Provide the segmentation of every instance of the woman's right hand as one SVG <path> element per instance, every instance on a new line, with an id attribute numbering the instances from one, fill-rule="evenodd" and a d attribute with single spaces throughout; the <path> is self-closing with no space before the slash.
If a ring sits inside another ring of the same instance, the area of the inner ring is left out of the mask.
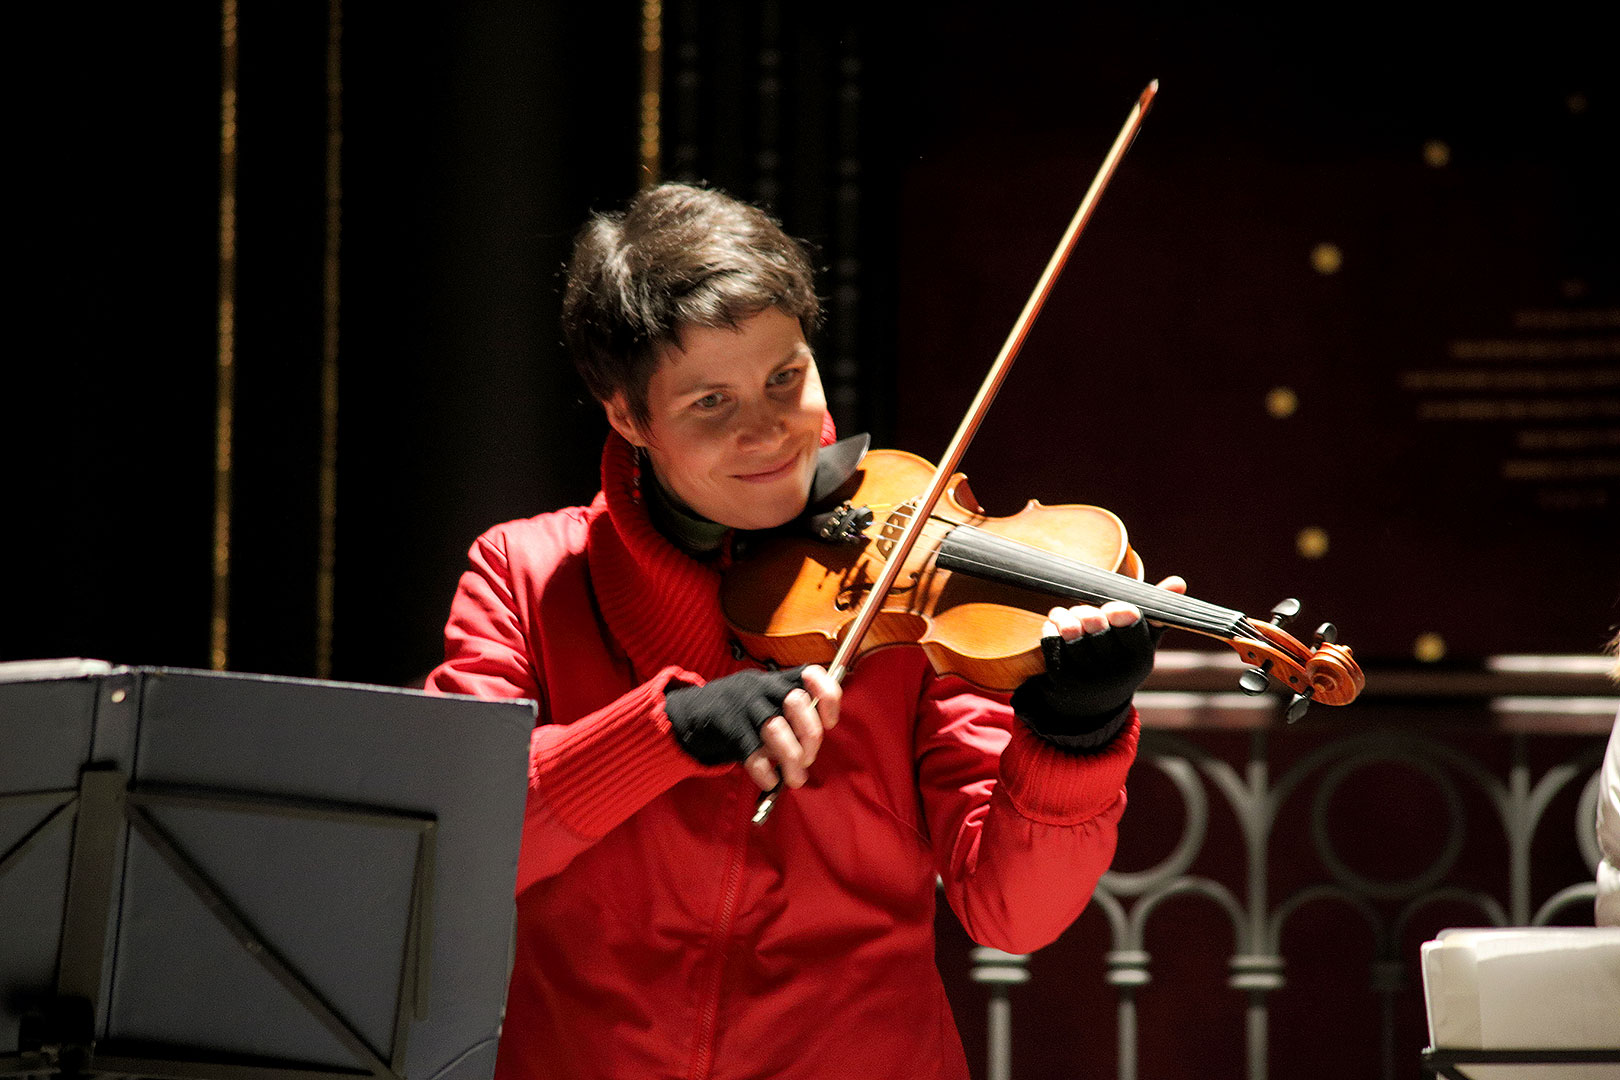
<path id="1" fill-rule="evenodd" d="M 769 790 L 780 782 L 791 788 L 801 787 L 808 779 L 808 768 L 814 763 L 826 732 L 836 726 L 842 689 L 819 665 L 770 672 L 754 670 L 735 673 L 701 686 L 673 685 L 666 689 L 665 708 L 678 743 L 699 762 L 713 765 L 736 760 L 760 789 Z"/>
<path id="2" fill-rule="evenodd" d="M 743 763 L 744 770 L 763 791 L 771 790 L 780 781 L 790 788 L 800 788 L 808 779 L 808 770 L 818 755 L 825 734 L 837 724 L 842 688 L 821 666 L 811 665 L 799 669 L 802 685 L 788 694 L 783 701 L 780 713 L 768 720 L 759 730 L 762 746 L 749 755 Z"/>

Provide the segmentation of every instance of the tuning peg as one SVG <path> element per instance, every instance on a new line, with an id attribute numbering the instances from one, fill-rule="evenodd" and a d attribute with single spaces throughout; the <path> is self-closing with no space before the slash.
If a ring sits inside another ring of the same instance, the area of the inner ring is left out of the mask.
<path id="1" fill-rule="evenodd" d="M 1303 717 L 1308 709 L 1314 690 L 1314 686 L 1294 695 L 1287 708 L 1285 715 L 1287 722 L 1291 724 Z"/>
<path id="2" fill-rule="evenodd" d="M 1271 610 L 1271 623 L 1279 627 L 1285 626 L 1299 613 L 1302 608 L 1300 601 L 1295 598 L 1287 598 L 1277 603 Z"/>
<path id="3" fill-rule="evenodd" d="M 1270 667 L 1272 662 L 1268 658 L 1263 667 L 1252 667 L 1245 670 L 1240 677 L 1239 686 L 1246 694 L 1257 695 L 1265 692 L 1269 685 L 1269 678 L 1266 670 Z"/>
<path id="4" fill-rule="evenodd" d="M 1323 622 L 1314 633 L 1314 645 L 1318 646 L 1324 643 L 1337 643 L 1337 628 L 1332 622 Z"/>
<path id="5" fill-rule="evenodd" d="M 863 532 L 873 521 L 872 511 L 867 506 L 857 507 L 846 501 L 834 510 L 811 518 L 811 525 L 821 539 L 836 542 L 853 543 L 860 542 Z"/>

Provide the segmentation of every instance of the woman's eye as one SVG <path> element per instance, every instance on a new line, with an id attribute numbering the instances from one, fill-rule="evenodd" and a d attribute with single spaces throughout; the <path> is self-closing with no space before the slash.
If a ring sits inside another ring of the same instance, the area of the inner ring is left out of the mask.
<path id="1" fill-rule="evenodd" d="M 723 401 L 723 397 L 718 393 L 710 393 L 698 399 L 693 402 L 693 407 L 703 411 L 711 410 L 720 406 Z"/>
<path id="2" fill-rule="evenodd" d="M 789 368 L 774 373 L 770 379 L 770 386 L 777 387 L 790 385 L 802 375 L 803 368 Z"/>

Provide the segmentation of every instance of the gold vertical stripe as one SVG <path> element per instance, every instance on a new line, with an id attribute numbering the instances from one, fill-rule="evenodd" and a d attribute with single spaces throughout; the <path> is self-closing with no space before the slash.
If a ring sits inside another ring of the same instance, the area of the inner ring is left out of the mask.
<path id="1" fill-rule="evenodd" d="M 661 101 L 663 0 L 642 0 L 642 44 L 640 153 L 641 186 L 650 187 L 658 183 L 661 171 Z"/>
<path id="2" fill-rule="evenodd" d="M 324 302 L 321 408 L 322 420 L 319 491 L 319 545 L 317 578 L 316 675 L 321 678 L 331 677 L 333 652 L 337 498 L 338 396 L 343 115 L 342 80 L 342 0 L 330 0 L 326 72 L 327 124 L 325 175 L 326 214 L 323 268 Z"/>
<path id="3" fill-rule="evenodd" d="M 222 0 L 221 41 L 221 117 L 219 195 L 216 392 L 216 448 L 214 486 L 213 566 L 210 665 L 215 670 L 224 670 L 228 664 L 232 454 L 234 411 L 234 311 L 236 299 L 236 195 L 237 161 L 236 130 L 238 55 L 236 0 Z"/>

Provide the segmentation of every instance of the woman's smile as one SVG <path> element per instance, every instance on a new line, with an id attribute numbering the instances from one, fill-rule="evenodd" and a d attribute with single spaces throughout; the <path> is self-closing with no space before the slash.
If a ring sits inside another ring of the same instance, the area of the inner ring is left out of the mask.
<path id="1" fill-rule="evenodd" d="M 768 468 L 755 472 L 741 472 L 733 474 L 738 479 L 748 482 L 764 483 L 774 481 L 783 477 L 797 464 L 797 458 L 789 458 L 780 465 Z"/>

